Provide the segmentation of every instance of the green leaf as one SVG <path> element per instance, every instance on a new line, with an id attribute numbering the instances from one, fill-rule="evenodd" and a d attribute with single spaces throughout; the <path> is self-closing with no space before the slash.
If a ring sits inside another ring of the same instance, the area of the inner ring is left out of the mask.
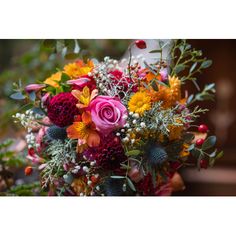
<path id="1" fill-rule="evenodd" d="M 202 63 L 200 67 L 201 68 L 205 68 L 203 69 L 210 67 L 212 64 L 212 60 L 207 60 L 203 62 Z"/>
<path id="2" fill-rule="evenodd" d="M 214 89 L 215 88 L 215 84 L 213 83 L 206 85 L 205 86 L 204 90 L 208 91 Z"/>
<path id="3" fill-rule="evenodd" d="M 123 176 L 110 176 L 111 178 L 116 179 L 123 179 L 127 177 Z"/>
<path id="4" fill-rule="evenodd" d="M 158 50 L 152 50 L 148 53 L 161 53 L 163 51 L 160 49 Z"/>
<path id="5" fill-rule="evenodd" d="M 34 91 L 33 91 L 29 93 L 29 97 L 31 101 L 35 101 L 36 97 L 36 95 Z"/>
<path id="6" fill-rule="evenodd" d="M 139 150 L 132 150 L 127 152 L 124 154 L 127 156 L 137 156 L 142 152 Z"/>
<path id="7" fill-rule="evenodd" d="M 195 158 L 199 158 L 201 154 L 201 152 L 197 149 L 193 149 L 192 148 L 191 153 Z"/>
<path id="8" fill-rule="evenodd" d="M 219 152 L 215 158 L 218 159 L 220 159 L 222 156 L 223 158 L 224 152 L 222 151 L 220 152 Z"/>
<path id="9" fill-rule="evenodd" d="M 136 192 L 136 189 L 132 181 L 127 177 L 127 182 L 130 188 L 135 192 Z"/>
<path id="10" fill-rule="evenodd" d="M 180 73 L 182 71 L 186 68 L 186 66 L 182 64 L 180 64 L 176 66 L 174 70 L 176 74 Z"/>
<path id="11" fill-rule="evenodd" d="M 202 146 L 202 150 L 207 150 L 211 148 L 215 145 L 216 141 L 216 136 L 212 136 L 208 137 L 205 141 Z"/>
<path id="12" fill-rule="evenodd" d="M 169 88 L 169 86 L 165 83 L 157 79 L 158 80 L 154 80 L 161 85 L 166 87 Z"/>
<path id="13" fill-rule="evenodd" d="M 61 81 L 59 82 L 64 83 L 67 81 L 71 79 L 70 76 L 69 77 L 66 73 L 62 73 L 61 77 Z"/>
<path id="14" fill-rule="evenodd" d="M 189 72 L 192 73 L 196 67 L 197 66 L 197 62 L 195 62 L 191 67 Z"/>
<path id="15" fill-rule="evenodd" d="M 192 151 L 195 147 L 195 145 L 193 144 L 191 144 L 188 149 L 188 151 Z"/>
<path id="16" fill-rule="evenodd" d="M 193 94 L 189 96 L 187 100 L 187 104 L 191 103 L 192 99 L 193 101 L 194 95 Z"/>
<path id="17" fill-rule="evenodd" d="M 25 96 L 20 92 L 18 92 L 13 94 L 9 97 L 16 100 L 21 100 L 25 99 Z"/>
<path id="18" fill-rule="evenodd" d="M 153 81 L 152 79 L 151 83 L 151 87 L 156 91 L 158 91 L 158 87 L 154 79 Z"/>

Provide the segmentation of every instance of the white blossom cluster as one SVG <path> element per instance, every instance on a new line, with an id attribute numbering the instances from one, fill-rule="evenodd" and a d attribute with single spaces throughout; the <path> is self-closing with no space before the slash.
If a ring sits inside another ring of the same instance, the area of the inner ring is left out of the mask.
<path id="1" fill-rule="evenodd" d="M 29 110 L 26 110 L 25 113 L 16 113 L 15 115 L 11 116 L 16 119 L 15 122 L 16 124 L 18 122 L 27 129 L 26 140 L 28 147 L 28 148 L 37 147 L 35 135 L 33 132 L 33 128 L 35 128 L 39 127 L 39 125 L 36 120 L 42 119 L 42 116 L 33 112 L 30 108 Z"/>
<path id="2" fill-rule="evenodd" d="M 129 76 L 127 69 L 125 70 L 119 66 L 119 64 L 117 60 L 110 59 L 109 57 L 105 57 L 103 62 L 97 65 L 95 68 L 89 75 L 92 76 L 95 80 L 99 89 L 99 93 L 105 95 L 113 97 L 118 96 L 123 101 L 128 98 L 130 93 L 132 92 L 132 88 L 134 85 L 134 81 L 131 81 L 127 82 L 127 76 Z M 118 80 L 113 80 L 114 77 L 110 72 L 115 70 L 118 70 L 123 72 L 123 76 Z M 127 59 L 122 59 L 124 64 L 124 60 L 127 61 Z M 124 87 L 127 85 L 128 89 Z M 130 79 L 132 80 L 132 76 Z"/>

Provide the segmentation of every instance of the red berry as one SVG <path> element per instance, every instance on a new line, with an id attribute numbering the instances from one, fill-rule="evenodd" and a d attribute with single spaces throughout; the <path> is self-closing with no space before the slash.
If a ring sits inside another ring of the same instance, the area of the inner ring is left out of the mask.
<path id="1" fill-rule="evenodd" d="M 202 133 L 206 133 L 208 131 L 208 127 L 204 124 L 202 124 L 198 127 L 198 131 Z"/>
<path id="2" fill-rule="evenodd" d="M 98 182 L 99 178 L 93 175 L 94 176 L 90 176 L 92 177 L 90 178 L 92 182 L 92 183 L 96 184 Z"/>
<path id="3" fill-rule="evenodd" d="M 204 139 L 201 138 L 196 140 L 196 144 L 197 146 L 201 146 L 204 142 Z"/>
<path id="4" fill-rule="evenodd" d="M 208 161 L 204 159 L 203 158 L 200 162 L 200 167 L 206 169 L 207 169 L 208 165 Z"/>
<path id="5" fill-rule="evenodd" d="M 32 174 L 33 170 L 34 169 L 30 166 L 27 166 L 24 171 L 26 176 L 28 176 Z"/>
<path id="6" fill-rule="evenodd" d="M 145 49 L 146 47 L 146 42 L 143 40 L 136 40 L 135 42 L 136 46 L 140 49 Z"/>

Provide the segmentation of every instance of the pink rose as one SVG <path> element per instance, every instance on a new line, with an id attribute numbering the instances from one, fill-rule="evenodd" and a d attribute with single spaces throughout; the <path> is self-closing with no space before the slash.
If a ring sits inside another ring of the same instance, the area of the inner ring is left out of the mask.
<path id="1" fill-rule="evenodd" d="M 88 108 L 91 113 L 91 115 L 92 119 L 96 126 L 97 130 L 104 134 L 105 135 L 107 135 L 115 129 L 123 127 L 126 122 L 127 115 L 127 111 L 126 107 L 122 104 L 120 100 L 112 97 L 106 96 L 98 96 L 91 102 Z"/>

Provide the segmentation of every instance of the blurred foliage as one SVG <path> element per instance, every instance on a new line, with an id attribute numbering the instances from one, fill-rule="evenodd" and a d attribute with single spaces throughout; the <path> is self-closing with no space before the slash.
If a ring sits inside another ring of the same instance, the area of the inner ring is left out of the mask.
<path id="1" fill-rule="evenodd" d="M 55 72 L 57 68 L 62 68 L 63 65 L 71 61 L 65 58 L 70 58 L 72 51 L 77 53 L 77 55 L 72 56 L 71 59 L 80 58 L 96 58 L 101 61 L 107 54 L 116 59 L 120 59 L 125 52 L 131 40 L 111 40 L 113 39 L 105 40 L 88 40 L 84 39 L 82 40 L 77 40 L 78 45 L 73 44 L 74 40 L 15 40 L 0 40 L 0 121 L 0 137 L 8 133 L 8 127 L 12 126 L 15 132 L 16 127 L 11 117 L 19 108 L 20 104 L 9 98 L 12 93 L 12 86 L 13 82 L 22 81 L 23 87 L 27 84 L 43 80 Z M 65 57 L 65 51 L 62 50 L 66 46 L 67 48 L 66 54 L 70 54 L 69 57 Z"/>
<path id="2" fill-rule="evenodd" d="M 14 171 L 18 168 L 23 167 L 25 164 L 25 159 L 15 152 L 13 151 L 11 151 L 11 147 L 14 141 L 9 139 L 1 143 L 0 144 L 0 190 L 3 191 L 9 190 L 14 184 Z"/>

